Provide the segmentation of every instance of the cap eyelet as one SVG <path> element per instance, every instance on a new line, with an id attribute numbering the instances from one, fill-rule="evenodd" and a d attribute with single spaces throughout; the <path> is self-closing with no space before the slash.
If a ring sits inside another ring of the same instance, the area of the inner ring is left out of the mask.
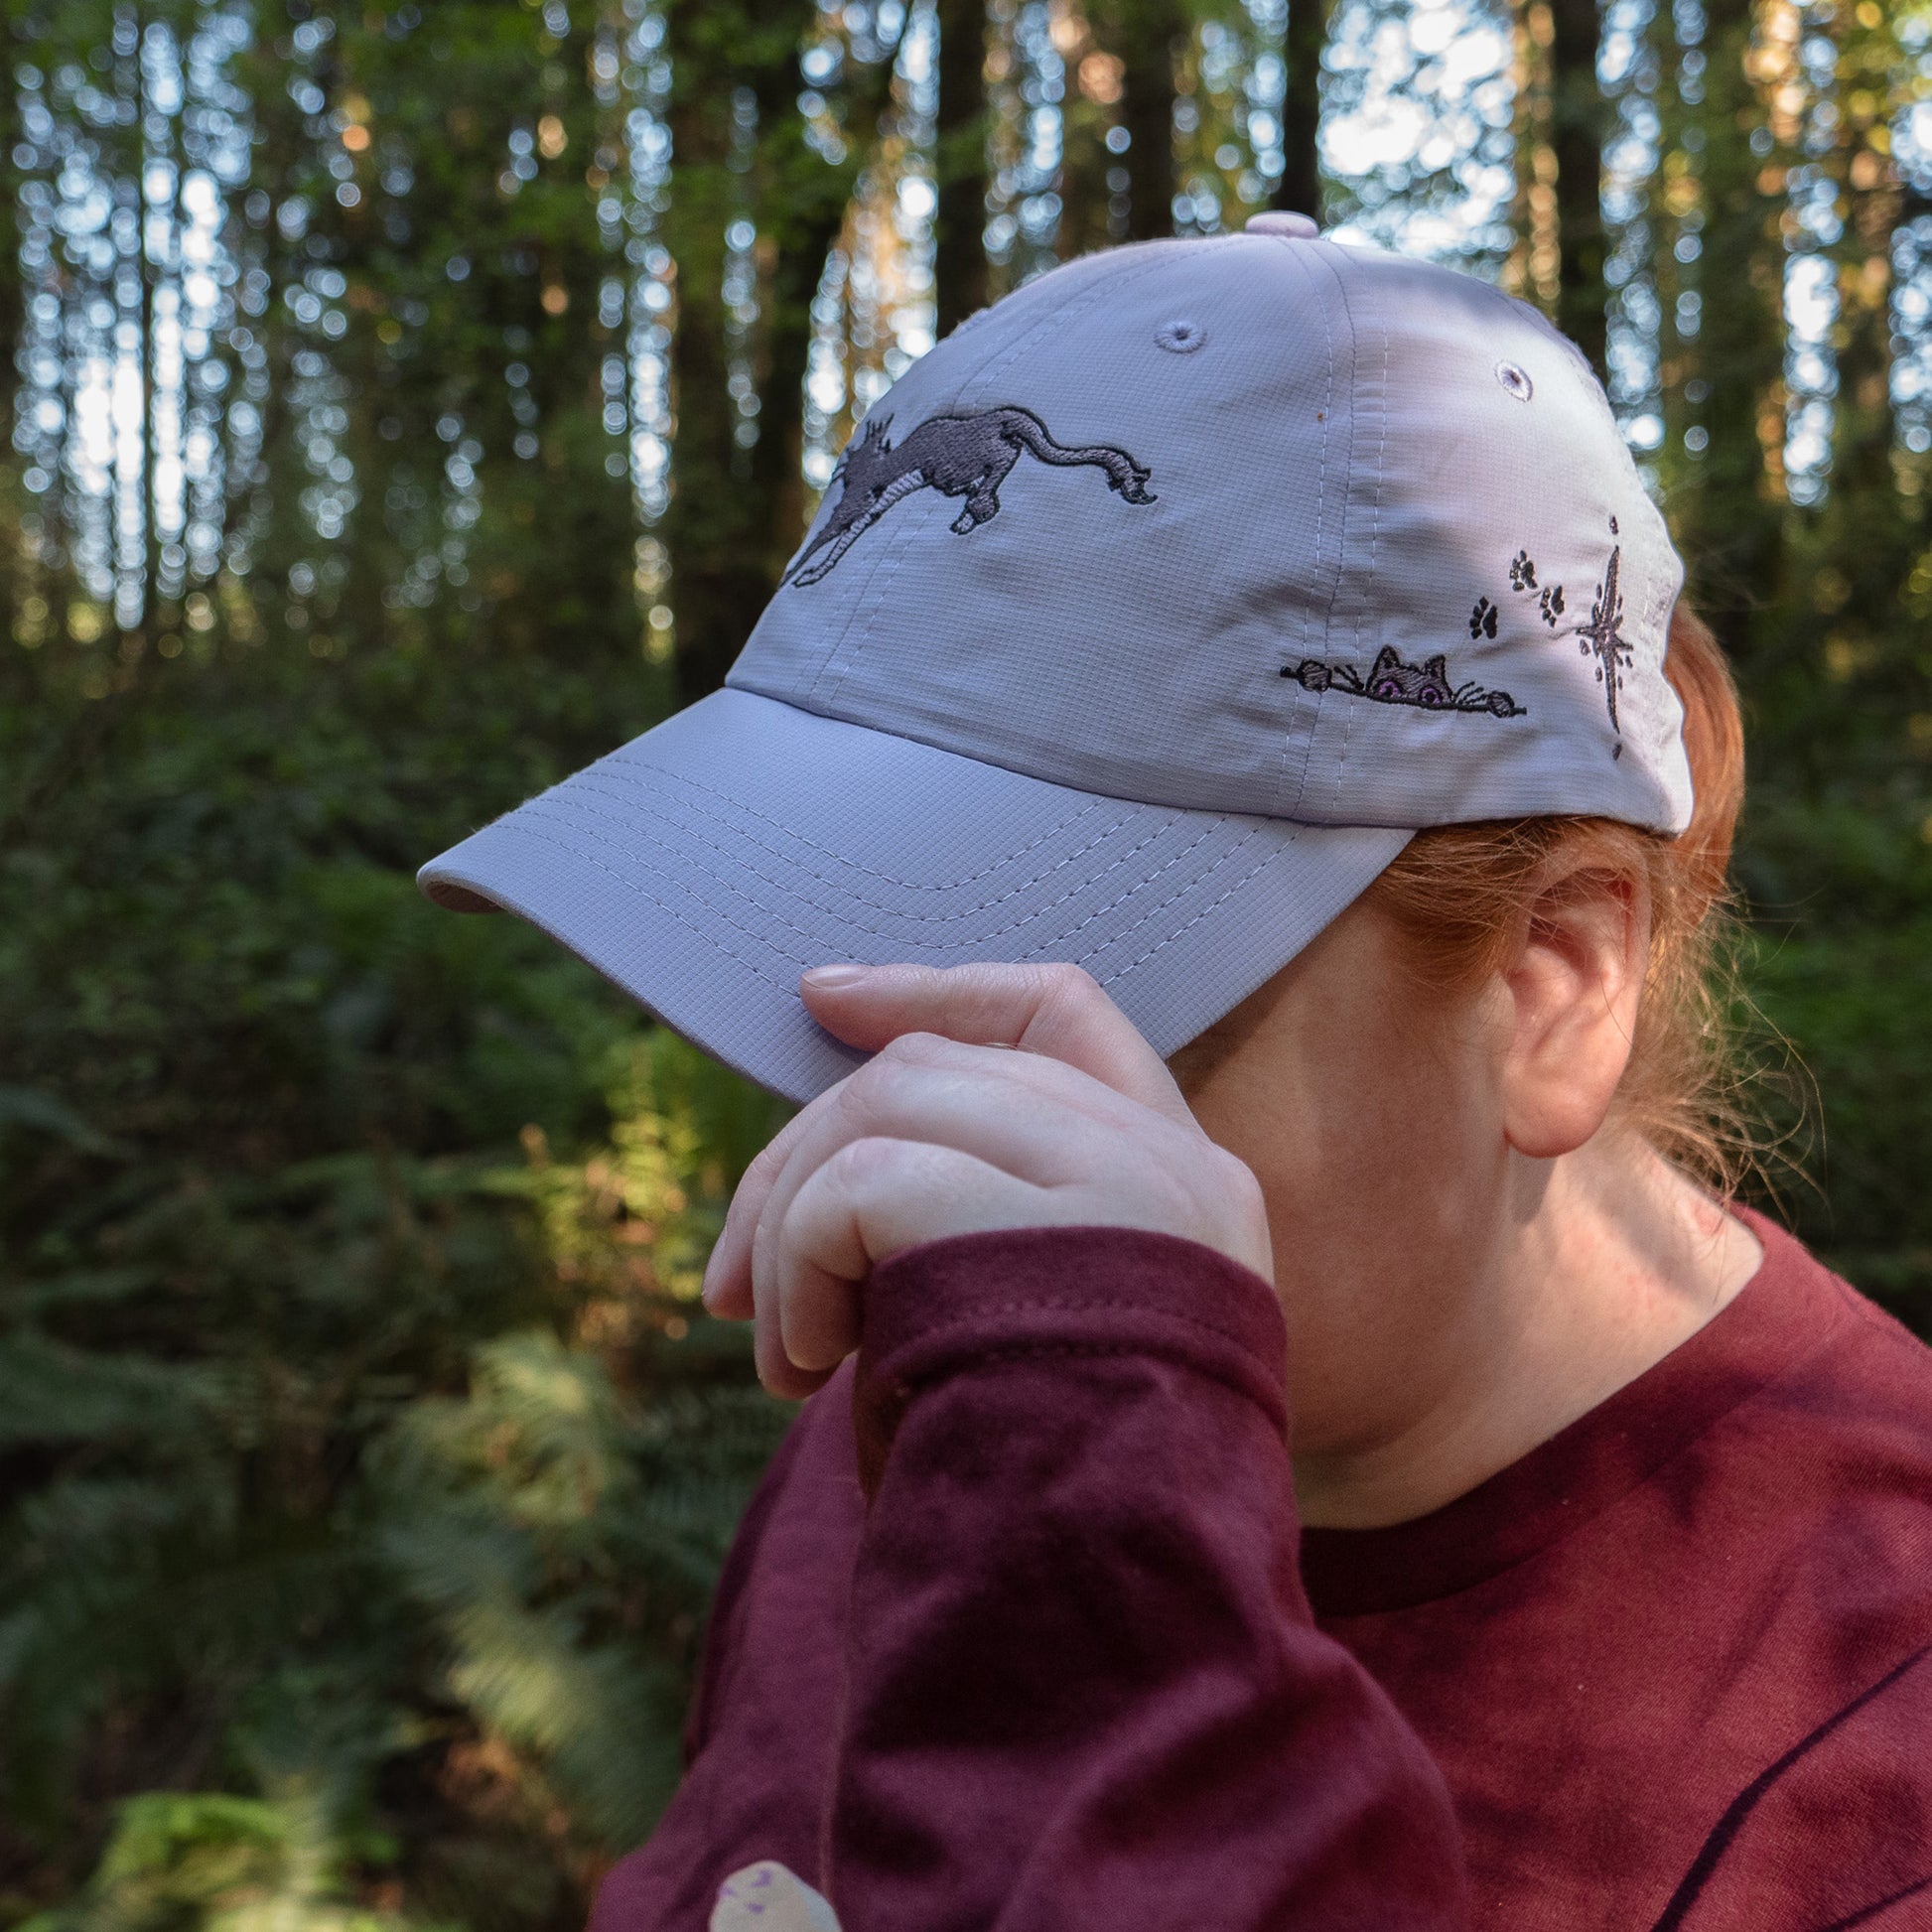
<path id="1" fill-rule="evenodd" d="M 1188 319 L 1175 319 L 1165 324 L 1157 331 L 1155 339 L 1157 345 L 1167 351 L 1179 354 L 1190 353 L 1203 346 L 1207 339 L 1205 330 L 1197 323 Z"/>
<path id="2" fill-rule="evenodd" d="M 1507 359 L 1496 361 L 1494 372 L 1499 383 L 1506 392 L 1516 400 L 1526 403 L 1532 399 L 1534 387 L 1530 376 L 1521 366 Z"/>

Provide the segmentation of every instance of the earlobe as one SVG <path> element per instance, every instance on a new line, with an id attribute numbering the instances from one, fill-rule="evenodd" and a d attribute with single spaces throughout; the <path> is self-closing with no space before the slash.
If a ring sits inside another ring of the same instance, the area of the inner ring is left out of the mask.
<path id="1" fill-rule="evenodd" d="M 1518 948 L 1503 975 L 1514 1008 L 1503 1075 L 1504 1126 L 1510 1146 L 1531 1159 L 1551 1159 L 1583 1147 L 1602 1126 L 1630 1056 L 1649 942 L 1649 908 L 1645 881 L 1623 867 L 1585 864 L 1565 866 L 1545 884 L 1532 907 Z"/>

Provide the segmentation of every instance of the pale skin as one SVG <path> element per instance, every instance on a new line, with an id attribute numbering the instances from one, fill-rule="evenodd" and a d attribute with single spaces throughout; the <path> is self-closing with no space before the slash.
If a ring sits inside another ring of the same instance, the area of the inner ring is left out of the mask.
<path id="1" fill-rule="evenodd" d="M 1295 1483 L 1305 1522 L 1346 1529 L 1402 1522 L 1454 1499 L 1582 1416 L 1694 1334 L 1747 1283 L 1763 1257 L 1751 1231 L 1623 1126 L 1612 1102 L 1628 1056 L 1649 937 L 1641 877 L 1555 855 L 1501 971 L 1454 1002 L 1422 993 L 1372 897 L 1356 904 L 1230 1014 L 1164 1063 L 1090 976 L 1065 965 L 880 966 L 800 979 L 806 1008 L 830 1033 L 875 1056 L 792 1119 L 746 1173 L 706 1272 L 705 1303 L 716 1314 L 755 1321 L 759 1377 L 775 1394 L 809 1394 L 857 1344 L 864 1282 L 874 1264 L 901 1248 L 958 1233 L 1042 1224 L 1119 1224 L 1180 1235 L 1217 1249 L 1273 1284 L 1287 1316 Z"/>

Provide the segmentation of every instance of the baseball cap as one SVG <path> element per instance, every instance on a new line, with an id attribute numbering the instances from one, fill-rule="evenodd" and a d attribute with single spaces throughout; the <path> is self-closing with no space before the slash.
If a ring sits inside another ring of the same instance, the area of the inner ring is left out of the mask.
<path id="1" fill-rule="evenodd" d="M 1163 1056 L 1201 1032 L 1279 969 L 1369 886 L 1420 827 L 1537 813 L 1595 814 L 1674 834 L 1691 815 L 1681 708 L 1661 669 L 1682 567 L 1586 358 L 1533 308 L 1458 270 L 1319 238 L 1308 217 L 1277 212 L 1234 234 L 1124 245 L 1061 265 L 965 322 L 899 377 L 849 442 L 809 531 L 721 688 L 484 827 L 421 869 L 422 889 L 456 910 L 507 909 L 533 921 L 709 1053 L 790 1100 L 807 1101 L 866 1057 L 819 1029 L 798 998 L 798 974 L 823 962 L 1067 961 L 1088 970 Z"/>

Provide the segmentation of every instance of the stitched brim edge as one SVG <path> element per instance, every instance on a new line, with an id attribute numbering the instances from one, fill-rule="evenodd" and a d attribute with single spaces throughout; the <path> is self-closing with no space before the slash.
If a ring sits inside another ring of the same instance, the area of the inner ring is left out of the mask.
<path id="1" fill-rule="evenodd" d="M 712 694 L 483 828 L 422 867 L 417 882 L 432 899 L 457 911 L 507 909 L 548 933 L 697 1046 L 766 1089 L 803 1104 L 867 1057 L 819 1029 L 796 992 L 803 967 L 837 961 L 1073 960 L 1092 973 L 1163 1057 L 1221 1017 L 1303 948 L 1390 863 L 1412 834 L 1383 828 L 1323 827 L 1109 799 L 730 687 Z"/>

